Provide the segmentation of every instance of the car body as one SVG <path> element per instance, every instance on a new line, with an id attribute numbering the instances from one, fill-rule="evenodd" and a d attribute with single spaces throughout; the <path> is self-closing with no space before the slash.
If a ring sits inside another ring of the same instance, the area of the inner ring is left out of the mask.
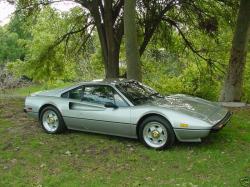
<path id="1" fill-rule="evenodd" d="M 231 116 L 230 111 L 216 103 L 205 100 L 200 98 L 182 94 L 171 95 L 163 97 L 151 88 L 133 80 L 121 79 L 114 79 L 112 80 L 101 80 L 85 82 L 65 88 L 45 91 L 34 93 L 26 98 L 24 111 L 29 115 L 41 121 L 43 126 L 43 120 L 41 114 L 46 107 L 52 107 L 56 110 L 54 114 L 47 112 L 44 121 L 45 126 L 50 124 L 50 119 L 57 114 L 66 128 L 76 130 L 133 138 L 140 138 L 140 125 L 148 118 L 152 118 L 157 117 L 159 124 L 168 124 L 161 127 L 156 125 L 148 127 L 148 132 L 144 132 L 142 128 L 142 133 L 149 133 L 150 138 L 156 142 L 155 138 L 150 137 L 153 135 L 158 138 L 159 133 L 164 134 L 163 130 L 167 131 L 168 127 L 175 138 L 182 142 L 200 142 L 202 138 L 208 136 L 210 132 L 219 130 L 226 125 Z M 164 146 L 152 146 L 146 143 L 149 147 L 160 148 Z M 53 133 L 53 130 L 50 131 L 45 128 L 48 133 Z M 151 125 L 155 121 L 151 119 Z M 167 133 L 165 133 L 165 139 L 167 139 Z"/>

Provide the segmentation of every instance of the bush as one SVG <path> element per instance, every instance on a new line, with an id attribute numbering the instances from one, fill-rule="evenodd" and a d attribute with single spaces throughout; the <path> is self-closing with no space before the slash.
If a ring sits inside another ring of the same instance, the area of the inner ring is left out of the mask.
<path id="1" fill-rule="evenodd" d="M 162 94 L 165 95 L 180 93 L 196 96 L 207 99 L 212 100 L 217 100 L 219 93 L 221 85 L 216 74 L 212 74 L 208 73 L 210 69 L 204 63 L 202 67 L 199 67 L 195 64 L 189 64 L 185 67 L 183 67 L 181 71 L 178 75 L 171 75 L 167 72 L 173 67 L 160 64 L 154 62 L 144 61 L 143 64 L 143 73 L 144 71 L 143 82 L 147 84 L 152 87 Z"/>

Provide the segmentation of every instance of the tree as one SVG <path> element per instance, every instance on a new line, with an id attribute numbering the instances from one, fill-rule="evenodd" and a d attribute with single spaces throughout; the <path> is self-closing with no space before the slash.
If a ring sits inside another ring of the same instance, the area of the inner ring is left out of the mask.
<path id="1" fill-rule="evenodd" d="M 133 79 L 141 81 L 142 77 L 141 72 L 141 66 L 138 48 L 137 39 L 136 19 L 135 14 L 136 16 L 136 9 L 135 11 L 136 5 L 136 1 L 134 0 L 125 0 L 124 11 L 124 28 L 125 40 L 126 52 L 127 72 L 127 78 L 129 79 Z"/>
<path id="2" fill-rule="evenodd" d="M 120 47 L 123 34 L 123 21 L 121 17 L 119 17 L 121 9 L 123 5 L 123 0 L 119 0 L 114 3 L 110 0 L 98 1 L 100 0 L 94 0 L 92 1 L 80 1 L 80 4 L 89 10 L 94 20 L 95 25 L 97 29 L 98 34 L 101 45 L 102 53 L 105 69 L 106 74 L 106 78 L 114 78 L 119 77 L 119 59 Z"/>
<path id="3" fill-rule="evenodd" d="M 248 0 L 241 0 L 240 2 L 240 6 L 234 35 L 232 43 L 232 47 L 231 52 L 228 69 L 223 89 L 222 89 L 220 101 L 241 101 L 242 91 L 243 77 L 245 66 L 247 51 L 247 47 L 249 39 L 250 33 L 250 1 Z"/>
<path id="4" fill-rule="evenodd" d="M 71 16 L 75 16 L 79 11 L 76 9 L 67 14 L 61 14 L 55 11 L 51 8 L 47 7 L 37 14 L 36 21 L 31 28 L 27 28 L 32 38 L 24 40 L 25 58 L 20 60 L 17 60 L 7 64 L 7 66 L 11 72 L 18 76 L 25 75 L 31 78 L 35 81 L 50 83 L 56 80 L 60 79 L 68 81 L 75 78 L 75 66 L 76 64 L 72 56 L 68 54 L 69 52 L 65 50 L 63 43 L 61 43 L 55 47 L 52 48 L 51 46 L 55 45 L 55 41 L 58 35 L 65 33 L 68 27 L 72 21 Z M 69 40 L 67 40 L 68 44 L 68 48 L 71 48 L 73 42 L 76 43 L 73 37 Z M 79 40 L 79 36 L 77 39 Z"/>
<path id="5" fill-rule="evenodd" d="M 90 27 L 94 25 L 98 33 L 102 51 L 102 55 L 105 69 L 106 78 L 112 78 L 119 77 L 119 56 L 121 43 L 124 32 L 123 16 L 123 12 L 124 0 L 71 0 L 79 4 L 83 7 L 83 14 L 87 15 L 89 20 L 88 24 L 84 23 L 82 29 L 70 29 L 66 34 L 61 37 L 59 36 L 57 41 L 54 43 L 58 44 L 62 42 L 70 36 L 89 29 Z M 161 21 L 161 19 L 167 11 L 177 5 L 180 2 L 176 0 L 170 0 L 166 1 L 160 0 L 156 0 L 152 1 L 148 0 L 141 0 L 140 3 L 146 5 L 143 10 L 147 12 L 146 13 L 147 18 L 156 18 L 153 25 L 151 26 L 149 21 L 145 26 L 145 38 L 142 42 L 140 46 L 140 55 L 142 55 L 145 50 L 147 45 L 152 37 L 154 32 Z M 19 0 L 18 3 L 19 11 L 24 11 L 27 15 L 31 15 L 35 12 L 40 10 L 41 6 L 46 6 L 58 1 L 49 0 L 44 1 L 26 0 Z"/>
<path id="6" fill-rule="evenodd" d="M 207 1 L 199 0 L 195 1 L 185 0 L 137 0 L 137 5 L 136 9 L 138 20 L 138 29 L 141 34 L 138 38 L 140 56 L 142 56 L 147 46 L 162 22 L 167 22 L 171 27 L 175 27 L 181 34 L 185 42 L 190 49 L 200 57 L 205 60 L 210 64 L 212 64 L 211 59 L 205 58 L 199 54 L 199 50 L 195 49 L 192 44 L 187 38 L 183 30 L 187 29 L 192 30 L 192 24 L 199 29 L 203 30 L 209 34 L 211 33 L 215 33 L 217 26 L 216 17 L 220 15 L 226 7 L 234 6 L 236 0 L 229 1 L 227 0 L 215 0 Z M 74 26 L 70 28 L 68 32 L 61 37 L 59 35 L 57 43 L 58 44 L 72 35 L 76 34 L 85 30 L 89 30 L 95 27 L 98 33 L 101 46 L 103 60 L 106 74 L 106 78 L 113 78 L 119 76 L 119 58 L 120 48 L 124 31 L 123 14 L 124 0 L 71 0 L 82 6 L 83 14 L 88 17 L 88 23 L 84 22 L 81 29 L 75 29 Z M 42 1 L 30 0 L 19 0 L 19 7 L 28 15 L 37 10 L 41 10 L 41 5 L 45 6 L 58 1 L 54 0 L 46 0 Z M 193 24 L 194 21 L 200 24 Z"/>
<path id="7" fill-rule="evenodd" d="M 69 28 L 68 32 L 61 36 L 59 36 L 55 44 L 59 45 L 59 44 L 68 39 L 73 35 L 87 31 L 93 31 L 93 25 L 94 25 L 98 33 L 99 38 L 101 46 L 102 54 L 105 70 L 106 78 L 114 78 L 119 76 L 119 59 L 120 47 L 123 34 L 123 21 L 122 14 L 123 0 L 106 0 L 102 1 L 98 0 L 71 0 L 82 6 L 83 10 L 82 15 L 86 16 L 88 21 L 86 24 L 86 22 L 82 23 L 82 28 L 76 28 L 73 24 L 73 26 Z M 40 11 L 42 6 L 46 6 L 59 1 L 53 0 L 38 1 L 34 0 L 19 0 L 17 4 L 18 6 L 17 12 L 24 13 L 28 16 L 33 15 L 38 11 Z M 85 45 L 83 43 L 79 45 Z M 55 47 L 57 46 L 53 45 Z"/>

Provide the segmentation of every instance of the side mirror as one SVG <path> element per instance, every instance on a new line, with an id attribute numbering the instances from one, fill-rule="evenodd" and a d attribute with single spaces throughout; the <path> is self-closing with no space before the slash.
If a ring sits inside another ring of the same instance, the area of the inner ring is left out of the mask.
<path id="1" fill-rule="evenodd" d="M 104 107 L 109 108 L 114 108 L 114 109 L 118 108 L 118 106 L 111 102 L 108 102 L 104 104 Z"/>

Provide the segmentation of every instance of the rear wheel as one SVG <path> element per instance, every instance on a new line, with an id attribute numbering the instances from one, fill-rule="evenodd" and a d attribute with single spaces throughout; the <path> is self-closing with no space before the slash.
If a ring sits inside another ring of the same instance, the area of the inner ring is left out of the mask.
<path id="1" fill-rule="evenodd" d="M 161 150 L 172 146 L 175 140 L 175 135 L 171 125 L 167 120 L 162 117 L 158 116 L 153 116 L 146 118 L 141 124 L 139 128 L 139 137 L 142 142 L 147 146 L 156 149 Z"/>
<path id="2" fill-rule="evenodd" d="M 40 116 L 40 122 L 43 128 L 47 133 L 54 134 L 64 132 L 66 130 L 66 126 L 65 125 L 62 117 L 60 113 L 56 108 L 52 106 L 48 106 L 43 109 Z"/>

